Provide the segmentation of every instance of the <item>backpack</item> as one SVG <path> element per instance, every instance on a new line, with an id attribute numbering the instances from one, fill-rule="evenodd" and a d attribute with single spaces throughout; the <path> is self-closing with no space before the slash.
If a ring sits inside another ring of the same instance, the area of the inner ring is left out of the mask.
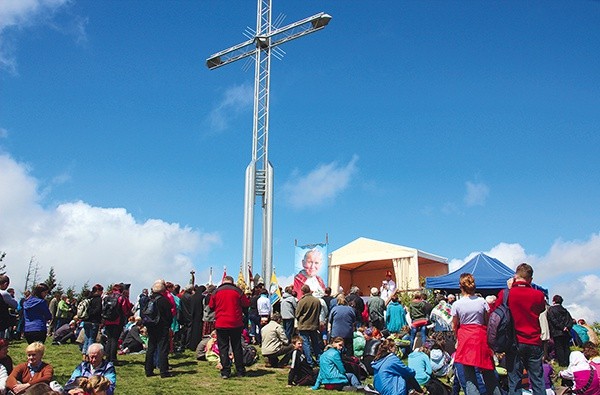
<path id="1" fill-rule="evenodd" d="M 162 296 L 156 295 L 149 299 L 147 303 L 144 308 L 140 312 L 140 316 L 144 325 L 144 326 L 151 327 L 158 325 L 160 318 L 160 313 L 157 304 L 157 300 Z"/>
<path id="2" fill-rule="evenodd" d="M 245 367 L 250 366 L 257 362 L 258 360 L 257 350 L 254 346 L 250 345 L 245 345 L 247 346 L 243 346 L 243 363 Z"/>
<path id="3" fill-rule="evenodd" d="M 509 294 L 509 289 L 504 289 L 502 304 L 495 308 L 490 314 L 487 327 L 487 340 L 488 344 L 493 351 L 499 353 L 507 352 L 516 346 L 516 336 L 512 317 L 507 303 Z"/>
<path id="4" fill-rule="evenodd" d="M 109 321 L 113 321 L 117 320 L 120 316 L 119 308 L 120 310 L 119 301 L 119 297 L 112 294 L 105 296 L 102 300 L 102 310 L 101 315 L 104 320 Z"/>
<path id="5" fill-rule="evenodd" d="M 79 303 L 77 307 L 77 314 L 76 314 L 78 318 L 85 321 L 89 318 L 89 309 L 90 301 L 87 297 L 80 302 Z"/>
<path id="6" fill-rule="evenodd" d="M 9 328 L 10 324 L 10 322 L 9 305 L 4 301 L 2 296 L 0 294 L 0 331 L 3 331 Z"/>

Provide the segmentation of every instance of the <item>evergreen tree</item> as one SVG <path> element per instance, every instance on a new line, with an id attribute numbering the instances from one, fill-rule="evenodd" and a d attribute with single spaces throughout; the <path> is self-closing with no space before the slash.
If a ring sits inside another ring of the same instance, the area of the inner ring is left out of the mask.
<path id="1" fill-rule="evenodd" d="M 83 285 L 80 291 L 77 296 L 78 302 L 80 302 L 83 298 L 86 292 L 90 292 L 91 290 L 89 286 L 89 282 L 87 280 Z"/>
<path id="2" fill-rule="evenodd" d="M 55 272 L 53 267 L 50 267 L 49 274 L 48 278 L 43 282 L 49 287 L 50 292 L 48 293 L 52 293 L 52 292 L 57 285 L 59 285 L 56 280 L 56 277 Z M 62 291 L 62 286 L 61 289 L 60 291 Z M 59 291 L 58 289 L 56 290 Z"/>

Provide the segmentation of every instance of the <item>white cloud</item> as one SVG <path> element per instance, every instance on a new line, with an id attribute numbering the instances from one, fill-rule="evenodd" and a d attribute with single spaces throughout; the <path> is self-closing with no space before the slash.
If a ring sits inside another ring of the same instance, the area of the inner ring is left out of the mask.
<path id="1" fill-rule="evenodd" d="M 219 234 L 207 233 L 156 219 L 138 222 L 123 208 L 107 208 L 95 207 L 81 201 L 66 203 L 48 208 L 41 206 L 37 180 L 31 176 L 28 167 L 3 154 L 0 158 L 0 209 L 2 216 L 0 223 L 0 249 L 8 254 L 4 260 L 12 283 L 16 290 L 23 290 L 27 264 L 33 255 L 41 267 L 40 280 L 45 280 L 50 267 L 54 267 L 58 279 L 65 286 L 74 285 L 78 288 L 87 281 L 106 285 L 116 282 L 132 283 L 134 290 L 151 285 L 156 278 L 166 278 L 174 282 L 187 283 L 194 258 L 206 253 L 221 242 Z"/>
<path id="2" fill-rule="evenodd" d="M 466 194 L 464 198 L 464 202 L 467 207 L 478 206 L 484 206 L 490 191 L 488 186 L 482 183 L 473 183 L 468 181 L 466 184 Z"/>
<path id="3" fill-rule="evenodd" d="M 0 138 L 7 138 L 8 136 L 8 130 L 5 129 L 0 127 Z"/>
<path id="4" fill-rule="evenodd" d="M 15 46 L 15 41 L 6 34 L 10 31 L 15 31 L 30 27 L 39 23 L 46 23 L 52 20 L 56 12 L 64 6 L 69 4 L 71 0 L 4 0 L 0 2 L 0 69 L 4 69 L 12 73 L 16 73 L 16 67 L 17 63 L 14 56 Z M 82 34 L 80 29 L 79 34 Z"/>
<path id="5" fill-rule="evenodd" d="M 283 187 L 283 191 L 287 201 L 295 208 L 301 208 L 318 206 L 331 201 L 349 186 L 352 176 L 356 173 L 357 169 L 356 164 L 358 160 L 358 156 L 354 155 L 350 162 L 346 166 L 341 166 L 336 162 L 321 165 L 306 175 L 296 177 L 288 181 Z"/>
<path id="6" fill-rule="evenodd" d="M 247 109 L 252 108 L 254 96 L 253 86 L 242 84 L 231 87 L 225 91 L 221 100 L 213 109 L 210 113 L 208 119 L 211 128 L 208 134 L 213 134 L 221 132 L 227 129 L 230 121 L 236 118 Z"/>
<path id="7" fill-rule="evenodd" d="M 290 285 L 293 285 L 295 275 L 285 276 L 281 276 L 277 275 L 277 279 L 278 283 L 281 288 L 286 289 L 284 288 Z"/>
<path id="8" fill-rule="evenodd" d="M 512 268 L 523 262 L 531 264 L 534 269 L 534 281 L 544 287 L 549 289 L 550 297 L 555 294 L 560 294 L 564 299 L 574 318 L 583 318 L 591 322 L 600 321 L 600 311 L 595 307 L 600 305 L 600 289 L 597 285 L 600 281 L 600 274 L 598 269 L 600 261 L 600 233 L 590 235 L 590 239 L 583 241 L 576 240 L 567 242 L 559 240 L 554 243 L 546 255 L 542 256 L 527 254 L 524 248 L 518 243 L 500 243 L 488 251 L 482 251 L 486 254 L 499 260 Z M 453 259 L 449 264 L 449 271 L 455 271 L 479 252 L 473 252 L 463 259 Z"/>

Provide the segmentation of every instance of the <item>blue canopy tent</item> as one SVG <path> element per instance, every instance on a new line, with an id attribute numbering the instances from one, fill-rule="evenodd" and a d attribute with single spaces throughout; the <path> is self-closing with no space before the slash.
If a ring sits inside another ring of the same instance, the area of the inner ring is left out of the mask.
<path id="1" fill-rule="evenodd" d="M 458 269 L 446 275 L 435 277 L 427 277 L 425 287 L 429 289 L 436 289 L 445 290 L 451 292 L 457 292 L 459 289 L 459 281 L 461 273 L 469 273 L 473 274 L 476 283 L 477 291 L 483 294 L 495 294 L 501 289 L 506 288 L 506 283 L 508 279 L 514 275 L 514 271 L 500 261 L 485 254 L 480 253 L 473 258 Z M 547 296 L 549 291 L 533 283 L 533 287 L 542 291 Z"/>

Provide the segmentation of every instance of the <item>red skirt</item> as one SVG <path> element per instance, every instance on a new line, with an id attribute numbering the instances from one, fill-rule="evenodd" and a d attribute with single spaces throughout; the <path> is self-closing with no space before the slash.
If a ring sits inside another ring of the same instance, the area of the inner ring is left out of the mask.
<path id="1" fill-rule="evenodd" d="M 477 367 L 488 370 L 492 370 L 495 368 L 493 358 L 493 352 L 487 344 L 487 337 L 486 326 L 475 324 L 468 324 L 466 325 L 460 325 L 458 331 L 458 346 L 455 355 L 455 361 L 465 365 Z"/>

